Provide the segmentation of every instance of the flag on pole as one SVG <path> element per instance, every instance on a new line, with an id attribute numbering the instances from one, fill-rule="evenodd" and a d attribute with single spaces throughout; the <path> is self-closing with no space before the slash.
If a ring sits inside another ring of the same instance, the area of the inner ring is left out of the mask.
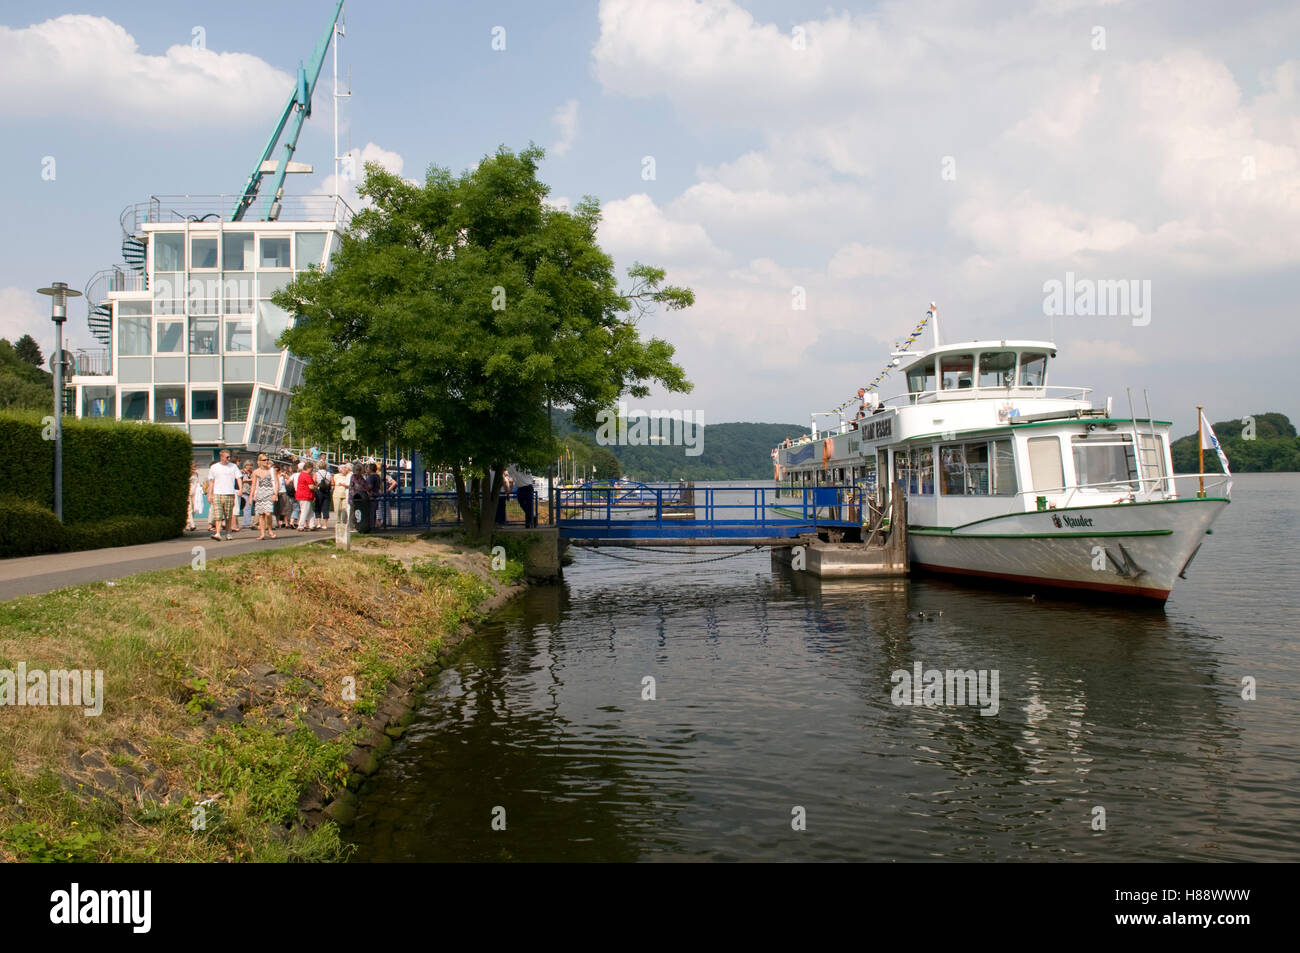
<path id="1" fill-rule="evenodd" d="M 1202 411 L 1201 416 L 1201 449 L 1207 450 L 1212 449 L 1217 453 L 1224 473 L 1230 476 L 1229 462 L 1210 424 Z"/>

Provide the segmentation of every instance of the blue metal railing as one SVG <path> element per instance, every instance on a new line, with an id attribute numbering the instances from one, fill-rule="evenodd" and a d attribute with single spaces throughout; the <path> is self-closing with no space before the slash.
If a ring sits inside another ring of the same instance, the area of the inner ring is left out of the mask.
<path id="1" fill-rule="evenodd" d="M 839 529 L 862 526 L 866 512 L 860 487 L 828 486 L 790 489 L 771 486 L 727 486 L 685 487 L 680 484 L 629 484 L 592 483 L 556 489 L 556 516 L 561 535 L 566 538 L 733 538 L 790 537 L 824 528 Z M 421 527 L 457 525 L 463 517 L 454 491 L 425 489 L 387 493 L 375 499 L 375 524 L 391 527 Z"/>
<path id="2" fill-rule="evenodd" d="M 557 512 L 561 535 L 566 538 L 667 538 L 788 537 L 826 527 L 839 528 L 860 526 L 856 489 L 850 486 L 824 486 L 784 492 L 778 501 L 776 486 L 713 486 L 685 489 L 679 484 L 641 485 L 637 499 L 630 499 L 609 485 L 586 484 L 557 490 Z"/>

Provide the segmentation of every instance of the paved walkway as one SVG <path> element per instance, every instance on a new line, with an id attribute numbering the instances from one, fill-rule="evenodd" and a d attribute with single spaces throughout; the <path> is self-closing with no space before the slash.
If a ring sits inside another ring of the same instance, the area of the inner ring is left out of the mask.
<path id="1" fill-rule="evenodd" d="M 283 547 L 320 539 L 333 538 L 333 528 L 315 531 L 277 530 L 277 539 L 257 541 L 257 530 L 242 529 L 228 541 L 215 541 L 204 530 L 185 534 L 180 538 L 149 544 L 65 553 L 60 553 L 0 560 L 0 601 L 12 599 L 22 595 L 47 592 L 60 588 L 114 579 L 145 571 L 189 566 L 193 558 L 193 546 L 206 546 L 205 559 L 214 560 L 224 556 Z"/>

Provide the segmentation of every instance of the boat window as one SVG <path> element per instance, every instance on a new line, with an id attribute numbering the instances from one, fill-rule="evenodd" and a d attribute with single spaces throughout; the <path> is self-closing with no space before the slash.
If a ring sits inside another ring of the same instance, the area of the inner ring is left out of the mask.
<path id="1" fill-rule="evenodd" d="M 935 359 L 929 359 L 907 370 L 909 392 L 915 394 L 935 390 Z"/>
<path id="2" fill-rule="evenodd" d="M 1012 443 L 1009 439 L 993 441 L 994 452 L 993 469 L 993 494 L 1011 496 L 1017 493 L 1017 483 L 1015 471 Z"/>
<path id="3" fill-rule="evenodd" d="M 934 471 L 933 450 L 930 446 L 916 450 L 912 450 L 911 456 L 913 477 L 912 483 L 914 487 L 913 492 L 922 495 L 934 495 Z"/>
<path id="4" fill-rule="evenodd" d="M 1032 489 L 1039 492 L 1061 490 L 1064 483 L 1060 441 L 1059 436 L 1032 437 L 1027 441 L 1031 475 Z"/>
<path id="5" fill-rule="evenodd" d="M 1047 360 L 1047 354 L 1039 352 L 1026 352 L 1021 354 L 1019 382 L 1019 387 L 1043 387 L 1045 383 L 1045 375 Z"/>
<path id="6" fill-rule="evenodd" d="M 1016 353 L 1012 351 L 982 352 L 979 361 L 979 387 L 984 388 L 1009 387 L 1015 384 L 1016 362 Z"/>
<path id="7" fill-rule="evenodd" d="M 974 354 L 955 354 L 941 356 L 942 389 L 951 390 L 971 388 L 973 384 Z"/>
<path id="8" fill-rule="evenodd" d="M 988 495 L 990 491 L 989 482 L 988 442 L 980 442 L 940 446 L 940 493 L 947 495 Z"/>
<path id="9" fill-rule="evenodd" d="M 1131 442 L 1114 440 L 1102 443 L 1093 438 L 1075 437 L 1072 444 L 1076 478 L 1079 486 L 1085 486 L 1095 489 L 1132 489 L 1137 477 L 1136 460 Z"/>

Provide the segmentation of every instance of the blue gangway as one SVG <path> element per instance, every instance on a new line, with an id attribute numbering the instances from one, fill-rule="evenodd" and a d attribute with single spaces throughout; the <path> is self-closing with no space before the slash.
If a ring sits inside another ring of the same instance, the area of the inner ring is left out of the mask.
<path id="1" fill-rule="evenodd" d="M 769 486 L 723 486 L 689 487 L 679 484 L 637 484 L 593 482 L 557 490 L 558 527 L 562 538 L 576 540 L 679 539 L 766 539 L 789 538 L 823 529 L 860 528 L 858 493 L 855 487 L 812 487 L 794 490 Z"/>

